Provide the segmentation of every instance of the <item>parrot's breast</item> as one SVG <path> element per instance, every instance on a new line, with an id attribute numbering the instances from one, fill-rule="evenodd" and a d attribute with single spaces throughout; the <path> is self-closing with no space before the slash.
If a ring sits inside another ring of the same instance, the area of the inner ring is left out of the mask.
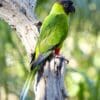
<path id="1" fill-rule="evenodd" d="M 63 43 L 67 36 L 68 30 L 68 16 L 64 15 L 66 14 L 60 13 L 62 14 L 52 14 L 46 17 L 42 25 L 40 30 L 40 34 L 36 47 L 36 59 L 40 54 L 45 53 L 51 50 L 52 52 L 53 50 L 56 55 L 59 55 L 60 51 L 61 48 Z"/>

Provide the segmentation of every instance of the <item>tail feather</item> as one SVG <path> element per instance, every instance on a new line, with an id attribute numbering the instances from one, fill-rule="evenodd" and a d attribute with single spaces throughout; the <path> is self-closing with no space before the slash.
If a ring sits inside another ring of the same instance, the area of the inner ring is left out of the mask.
<path id="1" fill-rule="evenodd" d="M 39 69 L 40 68 L 40 64 L 44 62 L 52 53 L 51 51 L 49 52 L 48 52 L 39 56 L 38 59 L 33 62 L 31 62 L 31 67 L 32 65 L 31 70 L 31 71 L 28 76 L 23 88 L 20 96 L 20 100 L 25 100 L 26 97 L 30 86 L 33 80 L 36 73 Z"/>
<path id="2" fill-rule="evenodd" d="M 23 88 L 20 96 L 20 100 L 25 100 L 26 97 L 29 90 L 29 88 L 33 80 L 36 73 L 38 69 L 38 67 L 37 67 L 30 73 L 29 74 Z"/>

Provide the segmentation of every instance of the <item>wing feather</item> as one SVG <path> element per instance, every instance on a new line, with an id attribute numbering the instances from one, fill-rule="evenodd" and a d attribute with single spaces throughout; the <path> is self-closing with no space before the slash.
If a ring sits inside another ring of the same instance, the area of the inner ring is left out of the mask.
<path id="1" fill-rule="evenodd" d="M 39 39 L 37 43 L 37 47 L 35 48 L 38 48 L 40 53 L 46 52 L 47 51 L 51 49 L 49 48 L 52 48 L 58 44 L 63 42 L 65 39 L 67 35 L 68 31 L 68 20 L 66 15 L 64 14 L 58 14 L 56 15 L 51 15 L 47 16 L 47 17 L 44 21 L 42 26 L 40 30 L 40 35 Z"/>

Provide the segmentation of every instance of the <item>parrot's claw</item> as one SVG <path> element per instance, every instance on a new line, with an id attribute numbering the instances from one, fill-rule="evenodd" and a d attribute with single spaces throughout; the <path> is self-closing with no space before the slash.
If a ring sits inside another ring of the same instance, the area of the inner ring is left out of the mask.
<path id="1" fill-rule="evenodd" d="M 57 55 L 54 56 L 57 58 L 62 59 L 62 60 L 67 62 L 67 64 L 69 64 L 69 60 L 63 56 Z"/>

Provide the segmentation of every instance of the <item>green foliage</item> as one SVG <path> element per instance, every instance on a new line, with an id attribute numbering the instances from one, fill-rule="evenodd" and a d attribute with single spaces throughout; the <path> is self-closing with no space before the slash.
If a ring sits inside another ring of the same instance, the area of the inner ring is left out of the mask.
<path id="1" fill-rule="evenodd" d="M 76 12 L 75 14 L 71 16 L 70 23 L 69 35 L 64 44 L 64 48 L 62 50 L 63 54 L 67 56 L 65 57 L 68 58 L 70 62 L 68 66 L 67 67 L 67 73 L 65 79 L 65 84 L 68 89 L 70 100 L 100 100 L 100 24 L 99 20 L 100 16 L 100 0 L 73 0 L 75 4 L 76 8 Z M 27 56 L 23 47 L 16 35 L 15 33 L 4 21 L 0 20 L 0 96 L 1 94 L 0 100 L 4 100 L 8 98 L 8 100 L 11 100 L 10 96 L 15 99 L 13 100 L 18 100 L 19 95 L 23 85 L 26 75 L 29 72 L 25 69 L 28 67 Z M 42 20 L 47 16 L 49 12 L 51 7 L 55 0 L 38 0 L 38 4 L 36 10 L 37 15 L 40 20 Z M 31 98 L 33 93 L 30 92 L 28 99 L 27 97 L 28 100 L 32 100 Z M 1 99 L 2 95 L 4 95 L 5 93 L 5 99 Z"/>

